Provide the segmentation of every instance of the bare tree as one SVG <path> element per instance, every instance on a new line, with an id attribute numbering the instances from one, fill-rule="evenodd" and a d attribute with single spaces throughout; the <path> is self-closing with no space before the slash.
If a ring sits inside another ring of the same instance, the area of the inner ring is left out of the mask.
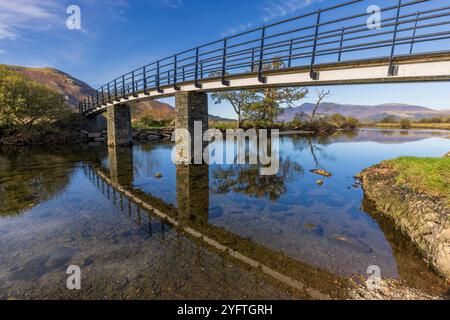
<path id="1" fill-rule="evenodd" d="M 329 96 L 331 96 L 331 92 L 328 90 L 324 90 L 320 91 L 316 89 L 317 98 L 316 103 L 316 104 L 313 109 L 310 120 L 310 122 L 314 122 L 315 118 L 320 107 L 323 101 Z"/>

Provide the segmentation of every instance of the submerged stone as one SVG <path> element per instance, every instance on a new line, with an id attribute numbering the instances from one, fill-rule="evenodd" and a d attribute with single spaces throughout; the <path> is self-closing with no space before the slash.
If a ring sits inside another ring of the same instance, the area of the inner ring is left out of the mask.
<path id="1" fill-rule="evenodd" d="M 318 169 L 310 171 L 313 172 L 313 173 L 327 177 L 331 177 L 332 175 L 331 173 L 325 170 L 321 169 Z"/>

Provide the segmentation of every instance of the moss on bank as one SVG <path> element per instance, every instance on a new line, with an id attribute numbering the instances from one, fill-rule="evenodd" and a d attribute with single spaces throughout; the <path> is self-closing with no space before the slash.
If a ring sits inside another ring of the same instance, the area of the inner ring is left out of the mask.
<path id="1" fill-rule="evenodd" d="M 445 199 L 446 202 L 450 204 L 450 158 L 425 158 L 403 157 L 393 160 L 385 161 L 384 164 L 388 165 L 397 173 L 396 180 L 398 186 L 402 186 L 406 185 L 416 192 L 428 194 L 428 195 Z"/>

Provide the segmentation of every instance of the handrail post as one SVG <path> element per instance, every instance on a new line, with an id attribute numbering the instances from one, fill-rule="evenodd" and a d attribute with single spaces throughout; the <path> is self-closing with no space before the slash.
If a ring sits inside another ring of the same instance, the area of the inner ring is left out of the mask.
<path id="1" fill-rule="evenodd" d="M 293 45 L 293 39 L 290 40 L 289 50 L 289 54 L 288 67 L 290 68 L 292 65 L 292 61 Z"/>
<path id="2" fill-rule="evenodd" d="M 115 101 L 117 102 L 121 101 L 118 99 L 117 82 L 117 79 L 115 79 L 114 82 L 114 89 L 115 95 L 114 93 L 115 99 Z"/>
<path id="3" fill-rule="evenodd" d="M 401 12 L 402 0 L 399 0 L 398 3 L 397 10 L 396 19 L 393 36 L 391 51 L 389 63 L 388 76 L 398 76 L 399 66 L 394 64 L 394 59 L 396 42 L 399 23 L 400 13 Z"/>
<path id="4" fill-rule="evenodd" d="M 126 100 L 128 100 L 128 97 L 126 93 L 125 80 L 125 75 L 123 75 L 122 78 L 122 84 L 123 98 Z"/>
<path id="5" fill-rule="evenodd" d="M 135 71 L 132 71 L 132 93 L 133 97 L 137 98 L 139 96 L 135 93 L 137 93 L 136 90 L 135 74 Z"/>
<path id="6" fill-rule="evenodd" d="M 163 90 L 161 90 L 160 85 L 160 62 L 158 59 L 157 64 L 157 69 L 156 82 L 157 92 L 159 93 L 163 93 Z"/>
<path id="7" fill-rule="evenodd" d="M 82 102 L 79 102 L 79 107 L 78 105 L 79 111 L 80 114 L 84 114 L 84 111 L 82 107 Z"/>
<path id="8" fill-rule="evenodd" d="M 108 103 L 111 103 L 111 99 L 110 88 L 110 83 L 108 83 L 107 86 L 108 94 L 107 95 L 108 99 Z"/>
<path id="9" fill-rule="evenodd" d="M 98 107 L 100 104 L 99 90 L 96 90 L 96 99 L 97 103 L 96 106 Z"/>
<path id="10" fill-rule="evenodd" d="M 413 34 L 410 50 L 410 56 L 413 52 L 413 49 L 415 42 L 417 30 L 419 18 L 421 14 L 421 12 L 417 12 L 415 24 Z"/>
<path id="11" fill-rule="evenodd" d="M 104 86 L 102 86 L 101 89 L 101 94 L 102 106 L 106 105 L 105 104 L 104 90 Z"/>
<path id="12" fill-rule="evenodd" d="M 144 91 L 144 95 L 148 96 L 149 95 L 150 95 L 148 91 L 148 86 L 147 77 L 146 66 L 144 66 L 143 69 L 143 81 Z"/>
<path id="13" fill-rule="evenodd" d="M 174 90 L 179 91 L 180 89 L 177 84 L 178 80 L 177 79 L 178 66 L 177 65 L 177 56 L 175 53 L 174 58 L 174 70 L 173 68 L 174 74 L 174 81 L 173 86 Z"/>
<path id="14" fill-rule="evenodd" d="M 202 85 L 198 83 L 199 64 L 199 47 L 196 48 L 196 53 L 195 70 L 195 84 L 194 84 L 196 88 L 201 89 L 202 87 Z"/>
<path id="15" fill-rule="evenodd" d="M 255 72 L 255 49 L 253 46 L 252 50 L 251 63 L 251 72 Z"/>
<path id="16" fill-rule="evenodd" d="M 340 44 L 339 51 L 338 62 L 341 62 L 342 56 L 343 45 L 344 41 L 345 31 L 345 27 L 343 27 L 341 31 Z"/>
<path id="17" fill-rule="evenodd" d="M 310 73 L 310 78 L 313 80 L 319 80 L 320 74 L 314 70 L 316 58 L 317 45 L 318 39 L 319 30 L 321 17 L 321 12 L 320 8 L 317 12 L 317 20 L 315 28 L 315 33 L 314 38 L 313 49 L 311 58 Z"/>
<path id="18" fill-rule="evenodd" d="M 222 65 L 221 78 L 222 85 L 227 86 L 231 85 L 230 84 L 230 82 L 225 78 L 226 76 L 226 65 L 227 47 L 227 39 L 225 36 L 223 44 L 224 45 L 223 48 Z"/>
<path id="19" fill-rule="evenodd" d="M 266 26 L 263 26 L 262 29 L 261 39 L 260 50 L 260 54 L 258 72 L 258 81 L 262 83 L 266 83 L 267 82 L 267 78 L 263 75 L 263 69 L 264 65 L 263 64 L 264 56 L 265 38 L 266 30 Z"/>

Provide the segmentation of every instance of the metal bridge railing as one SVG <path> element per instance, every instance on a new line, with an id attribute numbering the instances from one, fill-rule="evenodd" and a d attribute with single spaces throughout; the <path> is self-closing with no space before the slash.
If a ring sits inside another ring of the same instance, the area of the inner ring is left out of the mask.
<path id="1" fill-rule="evenodd" d="M 179 90 L 179 85 L 186 82 L 193 82 L 197 88 L 202 89 L 202 80 L 220 77 L 224 86 L 229 85 L 228 76 L 255 73 L 262 84 L 266 81 L 264 73 L 276 59 L 279 63 L 278 69 L 309 67 L 311 79 L 318 80 L 318 74 L 315 70 L 315 66 L 320 63 L 344 62 L 357 59 L 390 58 L 389 76 L 396 76 L 397 68 L 393 62 L 396 55 L 405 55 L 450 50 L 450 5 L 441 6 L 442 0 L 384 0 L 380 12 L 382 16 L 381 28 L 368 27 L 367 20 L 374 13 L 367 11 L 368 6 L 373 4 L 373 0 L 354 0 L 227 37 L 174 55 L 147 65 L 121 76 L 104 85 L 83 100 L 79 105 L 80 113 L 86 115 L 104 108 L 109 103 L 141 94 L 148 95 L 151 89 L 163 93 L 162 87 L 173 86 L 174 90 Z M 429 50 L 429 42 L 433 42 L 433 50 Z"/>

